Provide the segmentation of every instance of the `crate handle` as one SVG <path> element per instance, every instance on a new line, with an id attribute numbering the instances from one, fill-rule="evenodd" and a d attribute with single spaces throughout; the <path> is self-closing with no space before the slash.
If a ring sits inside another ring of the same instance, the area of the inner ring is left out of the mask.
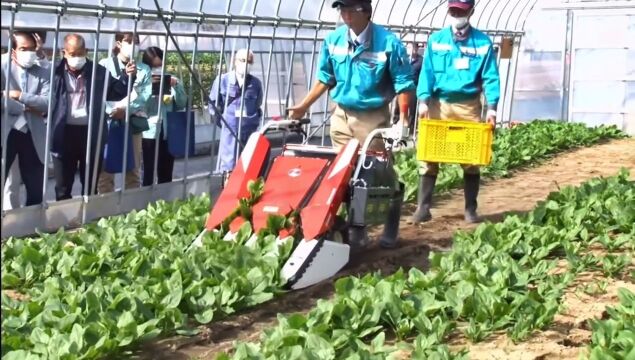
<path id="1" fill-rule="evenodd" d="M 461 130 L 465 129 L 465 127 L 457 126 L 450 126 L 449 125 L 448 130 Z"/>

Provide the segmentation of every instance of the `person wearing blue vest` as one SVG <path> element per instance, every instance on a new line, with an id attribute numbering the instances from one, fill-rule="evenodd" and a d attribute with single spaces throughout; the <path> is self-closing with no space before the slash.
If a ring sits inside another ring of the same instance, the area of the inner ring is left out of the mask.
<path id="1" fill-rule="evenodd" d="M 248 73 L 248 67 L 253 65 L 254 57 L 253 52 L 241 49 L 236 52 L 234 62 L 234 70 L 215 79 L 209 97 L 209 111 L 217 126 L 221 128 L 219 147 L 219 160 L 217 172 L 231 172 L 234 168 L 237 158 L 236 154 L 239 144 L 234 134 L 239 137 L 242 144 L 246 143 L 250 135 L 257 130 L 262 118 L 263 89 L 261 81 L 253 75 Z M 217 107 L 227 123 L 222 123 L 220 117 L 214 112 Z"/>
<path id="2" fill-rule="evenodd" d="M 487 121 L 494 126 L 496 121 L 496 112 L 500 94 L 500 79 L 492 42 L 488 36 L 470 25 L 469 18 L 474 12 L 474 0 L 448 0 L 450 26 L 434 33 L 430 36 L 417 89 L 417 96 L 420 102 L 419 106 L 420 118 L 428 118 L 442 120 L 462 120 L 481 121 L 482 113 L 481 94 L 485 96 L 487 109 Z M 431 220 L 430 206 L 439 168 L 438 163 L 422 163 L 417 209 L 410 222 L 415 224 Z M 470 223 L 478 222 L 477 207 L 477 200 L 480 184 L 480 171 L 478 166 L 462 165 L 464 172 L 465 220 Z"/>
<path id="3" fill-rule="evenodd" d="M 362 144 L 374 129 L 391 127 L 389 105 L 395 95 L 399 93 L 400 119 L 393 127 L 393 138 L 402 138 L 407 137 L 408 113 L 411 93 L 415 90 L 414 79 L 409 58 L 401 41 L 393 33 L 371 21 L 372 8 L 371 0 L 337 0 L 331 5 L 339 10 L 342 19 L 346 25 L 339 27 L 327 35 L 323 43 L 318 65 L 316 84 L 305 98 L 297 105 L 288 109 L 290 118 L 301 119 L 313 103 L 330 89 L 332 99 L 337 105 L 331 116 L 330 135 L 333 146 L 339 150 L 355 137 Z M 379 244 L 385 248 L 397 247 L 398 221 L 401 206 L 397 205 L 394 212 L 396 216 L 389 216 Z M 351 241 L 363 246 L 369 242 L 364 228 L 351 228 Z M 384 150 L 382 139 L 375 139 L 371 146 L 372 150 Z"/>

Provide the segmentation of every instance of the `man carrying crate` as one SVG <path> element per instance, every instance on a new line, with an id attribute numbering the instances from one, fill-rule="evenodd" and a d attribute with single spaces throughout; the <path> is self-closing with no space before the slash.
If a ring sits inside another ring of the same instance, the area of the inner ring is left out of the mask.
<path id="1" fill-rule="evenodd" d="M 301 103 L 289 109 L 289 116 L 294 119 L 301 119 L 313 103 L 330 89 L 332 99 L 337 105 L 331 117 L 330 137 L 335 148 L 340 149 L 354 138 L 363 143 L 368 135 L 375 129 L 390 127 L 391 116 L 389 105 L 395 94 L 399 94 L 400 120 L 393 126 L 395 138 L 403 138 L 407 136 L 410 95 L 415 89 L 410 61 L 402 42 L 391 32 L 371 21 L 372 8 L 370 0 L 337 0 L 331 5 L 338 10 L 346 26 L 338 27 L 325 38 L 319 60 L 316 84 Z M 397 247 L 398 213 L 395 219 L 388 219 L 379 245 L 385 248 Z M 368 242 L 365 228 L 351 228 L 351 237 L 362 246 Z M 379 138 L 372 143 L 372 149 L 380 151 L 384 149 L 383 142 Z"/>
<path id="2" fill-rule="evenodd" d="M 487 122 L 495 126 L 497 105 L 500 97 L 500 79 L 492 42 L 488 36 L 470 25 L 469 19 L 474 12 L 474 0 L 448 0 L 448 18 L 452 25 L 430 35 L 417 90 L 417 96 L 420 101 L 419 110 L 420 119 L 426 118 L 442 120 L 460 120 L 481 121 L 482 112 L 481 95 L 483 93 L 487 102 Z M 422 164 L 418 195 L 418 206 L 410 222 L 415 224 L 431 220 L 430 211 L 433 193 L 440 164 L 428 162 Z M 478 222 L 477 203 L 480 181 L 479 166 L 464 164 L 465 220 L 470 223 Z"/>

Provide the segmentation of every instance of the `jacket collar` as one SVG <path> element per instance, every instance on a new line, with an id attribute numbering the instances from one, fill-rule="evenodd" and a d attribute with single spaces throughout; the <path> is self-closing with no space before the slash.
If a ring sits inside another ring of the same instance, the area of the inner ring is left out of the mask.
<path id="1" fill-rule="evenodd" d="M 239 84 L 238 82 L 237 75 L 235 71 L 231 71 L 228 75 L 228 79 L 229 83 L 233 85 L 235 84 Z M 249 85 L 252 79 L 253 75 L 251 74 L 247 74 L 245 81 L 246 84 Z"/>

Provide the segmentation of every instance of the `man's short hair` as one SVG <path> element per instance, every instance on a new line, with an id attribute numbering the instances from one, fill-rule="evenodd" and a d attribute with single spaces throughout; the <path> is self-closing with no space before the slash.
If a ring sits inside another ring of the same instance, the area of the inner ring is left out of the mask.
<path id="1" fill-rule="evenodd" d="M 19 36 L 28 38 L 32 41 L 34 45 L 38 45 L 35 38 L 31 32 L 18 30 L 20 31 L 14 31 L 12 35 L 11 42 L 11 48 L 14 50 L 18 49 L 17 48 L 17 37 L 20 37 Z"/>
<path id="2" fill-rule="evenodd" d="M 85 40 L 82 35 L 75 33 L 69 33 L 71 34 L 67 34 L 64 38 L 64 44 L 68 43 L 69 40 L 73 39 L 77 41 L 81 47 L 82 49 L 86 49 L 86 45 Z"/>

